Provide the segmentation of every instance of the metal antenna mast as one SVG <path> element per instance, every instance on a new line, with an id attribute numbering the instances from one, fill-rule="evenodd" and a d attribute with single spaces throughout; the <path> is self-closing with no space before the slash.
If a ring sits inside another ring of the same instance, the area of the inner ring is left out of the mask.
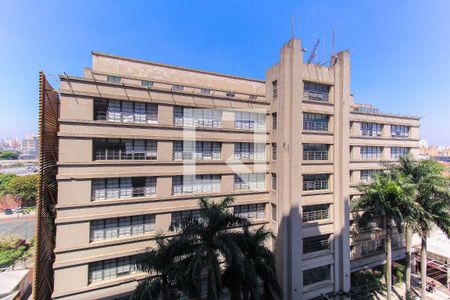
<path id="1" fill-rule="evenodd" d="M 307 63 L 309 63 L 309 64 L 313 62 L 313 60 L 317 58 L 317 52 L 320 41 L 320 39 L 318 39 L 313 48 L 309 58 L 308 59 Z"/>
<path id="2" fill-rule="evenodd" d="M 294 23 L 294 15 L 292 15 L 292 19 L 291 24 L 292 28 L 291 29 L 291 34 L 293 40 L 295 38 Z"/>

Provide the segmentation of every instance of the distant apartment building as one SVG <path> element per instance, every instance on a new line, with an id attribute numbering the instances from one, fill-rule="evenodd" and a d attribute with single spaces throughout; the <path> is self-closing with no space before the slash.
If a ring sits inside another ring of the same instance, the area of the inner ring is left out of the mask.
<path id="1" fill-rule="evenodd" d="M 23 159 L 33 159 L 37 158 L 39 150 L 39 137 L 33 134 L 30 134 L 23 139 L 21 145 L 21 153 L 20 158 Z"/>
<path id="2" fill-rule="evenodd" d="M 135 255 L 153 245 L 156 232 L 174 235 L 169 229 L 170 224 L 185 216 L 198 216 L 198 198 L 204 196 L 217 199 L 227 196 L 235 197 L 234 213 L 248 217 L 255 226 L 263 225 L 274 232 L 275 237 L 269 245 L 276 254 L 278 273 L 286 299 L 313 299 L 323 294 L 349 293 L 351 272 L 384 264 L 383 246 L 384 232 L 375 219 L 371 232 L 356 231 L 349 203 L 360 194 L 355 187 L 362 182 L 370 182 L 372 174 L 381 170 L 380 161 L 395 162 L 399 156 L 408 153 L 418 156 L 420 119 L 416 117 L 383 114 L 371 106 L 355 104 L 350 91 L 350 58 L 348 50 L 333 56 L 329 67 L 304 63 L 300 40 L 292 39 L 282 47 L 278 63 L 267 69 L 265 80 L 251 79 L 92 52 L 93 68 L 85 68 L 83 77 L 61 75 L 59 125 L 58 200 L 57 209 L 53 299 L 126 299 L 145 275 L 137 272 L 134 266 Z M 394 259 L 402 257 L 402 238 L 396 236 Z"/>

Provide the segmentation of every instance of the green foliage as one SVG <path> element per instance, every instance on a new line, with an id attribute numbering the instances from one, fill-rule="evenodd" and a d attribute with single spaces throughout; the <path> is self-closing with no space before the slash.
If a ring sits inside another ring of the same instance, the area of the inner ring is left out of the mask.
<path id="1" fill-rule="evenodd" d="M 4 236 L 0 241 L 0 267 L 7 267 L 15 263 L 18 259 L 22 258 L 25 253 L 26 253 L 27 247 L 23 244 L 23 240 L 15 237 L 9 236 Z"/>
<path id="2" fill-rule="evenodd" d="M 405 263 L 404 261 L 400 261 L 393 264 L 393 278 L 394 284 L 397 284 L 403 282 L 405 278 L 406 268 Z"/>
<path id="3" fill-rule="evenodd" d="M 352 204 L 352 211 L 364 211 L 357 219 L 358 225 L 363 228 L 367 228 L 369 223 L 379 218 L 385 218 L 385 224 L 390 225 L 391 221 L 395 222 L 399 231 L 402 231 L 405 216 L 413 214 L 413 210 L 414 204 L 412 200 L 413 191 L 411 186 L 403 178 L 394 176 L 391 172 L 387 172 L 374 175 L 373 182 L 368 185 L 362 185 L 357 188 L 364 193 L 359 199 Z"/>
<path id="4" fill-rule="evenodd" d="M 352 290 L 355 290 L 356 293 L 361 295 L 371 293 L 375 291 L 381 291 L 385 289 L 385 287 L 382 282 L 382 278 L 383 276 L 382 272 L 376 270 L 366 269 L 361 271 L 351 273 L 351 282 Z"/>
<path id="5" fill-rule="evenodd" d="M 20 152 L 18 151 L 1 151 L 0 154 L 0 160 L 15 160 L 19 158 Z"/>
<path id="6" fill-rule="evenodd" d="M 198 299 L 202 298 L 202 293 L 206 292 L 208 299 L 219 299 L 224 289 L 228 288 L 232 299 L 281 299 L 281 289 L 278 283 L 275 270 L 275 260 L 271 251 L 264 244 L 271 234 L 262 228 L 255 231 L 250 230 L 250 222 L 246 219 L 235 215 L 228 209 L 233 203 L 233 199 L 228 197 L 216 203 L 204 198 L 200 199 L 200 219 L 185 218 L 170 228 L 178 234 L 169 239 L 158 237 L 156 249 L 149 249 L 137 259 L 137 268 L 152 275 L 140 282 L 134 294 L 133 299 L 174 299 L 181 292 L 188 297 Z"/>
<path id="7" fill-rule="evenodd" d="M 3 194 L 8 194 L 20 196 L 24 201 L 33 201 L 37 198 L 38 174 L 34 174 L 32 175 L 20 176 L 16 176 L 12 178 L 4 184 L 3 190 Z"/>
<path id="8" fill-rule="evenodd" d="M 6 185 L 14 178 L 18 176 L 14 174 L 13 174 L 0 174 L 0 195 L 5 194 L 4 192 Z"/>

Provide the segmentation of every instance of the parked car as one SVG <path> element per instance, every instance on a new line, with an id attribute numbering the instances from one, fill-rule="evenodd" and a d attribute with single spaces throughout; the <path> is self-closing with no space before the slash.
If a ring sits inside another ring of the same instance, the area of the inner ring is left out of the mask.
<path id="1" fill-rule="evenodd" d="M 10 209 L 5 209 L 4 212 L 5 215 L 12 215 L 13 213 L 14 212 Z"/>
<path id="2" fill-rule="evenodd" d="M 23 213 L 23 209 L 20 207 L 19 207 L 15 209 L 15 212 L 18 213 Z"/>

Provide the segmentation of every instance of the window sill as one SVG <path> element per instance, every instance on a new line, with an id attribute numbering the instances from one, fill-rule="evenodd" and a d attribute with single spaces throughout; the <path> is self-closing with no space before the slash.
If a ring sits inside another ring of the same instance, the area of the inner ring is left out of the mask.
<path id="1" fill-rule="evenodd" d="M 314 195 L 331 194 L 333 193 L 333 191 L 329 189 L 325 189 L 327 190 L 316 190 L 302 191 L 301 194 L 303 196 Z"/>
<path id="2" fill-rule="evenodd" d="M 302 133 L 305 134 L 311 134 L 328 135 L 333 135 L 333 132 L 329 131 L 312 130 L 302 130 Z"/>
<path id="3" fill-rule="evenodd" d="M 333 220 L 329 219 L 325 219 L 321 220 L 316 220 L 312 221 L 302 222 L 302 227 L 311 227 L 323 225 L 333 224 Z"/>
<path id="4" fill-rule="evenodd" d="M 314 258 L 326 255 L 330 255 L 333 254 L 334 251 L 329 249 L 324 249 L 326 250 L 322 250 L 308 253 L 304 254 L 303 253 L 302 260 L 314 259 L 312 258 Z"/>
<path id="5" fill-rule="evenodd" d="M 329 285 L 333 284 L 333 282 L 331 279 L 327 279 L 327 280 L 320 281 L 315 283 L 304 286 L 303 287 L 303 291 L 305 292 L 317 289 L 322 288 Z"/>

